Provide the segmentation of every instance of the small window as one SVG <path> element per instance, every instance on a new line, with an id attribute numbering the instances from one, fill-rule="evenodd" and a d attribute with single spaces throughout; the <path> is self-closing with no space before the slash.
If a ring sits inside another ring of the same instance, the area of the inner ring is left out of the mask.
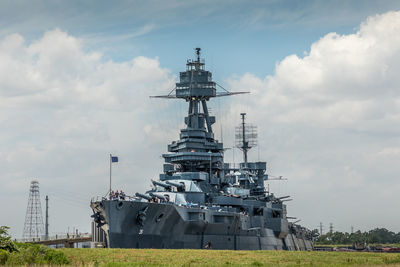
<path id="1" fill-rule="evenodd" d="M 158 215 L 156 219 L 156 222 L 159 222 L 162 218 L 164 215 L 164 213 L 162 213 Z"/>
<path id="2" fill-rule="evenodd" d="M 254 216 L 262 216 L 263 214 L 263 208 L 261 207 L 259 208 L 254 208 Z"/>
<path id="3" fill-rule="evenodd" d="M 272 217 L 275 218 L 281 218 L 281 212 L 276 210 L 273 210 L 272 213 Z"/>

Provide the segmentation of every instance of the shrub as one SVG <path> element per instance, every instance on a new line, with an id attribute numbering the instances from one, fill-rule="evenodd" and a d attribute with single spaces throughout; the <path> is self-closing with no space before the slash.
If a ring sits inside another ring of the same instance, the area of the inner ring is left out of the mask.
<path id="1" fill-rule="evenodd" d="M 62 251 L 58 251 L 54 249 L 41 245 L 31 244 L 18 244 L 19 248 L 19 252 L 14 252 L 9 255 L 7 262 L 7 264 L 12 265 L 17 265 L 46 264 L 55 265 L 68 264 L 70 263 Z"/>
<path id="2" fill-rule="evenodd" d="M 68 264 L 70 263 L 62 251 L 58 251 L 41 245 L 25 243 L 13 242 L 7 230 L 10 229 L 6 226 L 0 226 L 0 264 L 17 265 L 45 264 L 56 265 Z"/>
<path id="3" fill-rule="evenodd" d="M 0 226 L 0 249 L 2 250 L 6 250 L 10 252 L 16 251 L 17 249 L 14 243 L 13 241 L 12 243 L 11 237 L 8 233 L 8 231 L 9 227 L 5 226 Z"/>
<path id="4" fill-rule="evenodd" d="M 69 264 L 70 262 L 62 251 L 54 250 L 56 249 L 50 249 L 49 247 L 49 249 L 45 255 L 44 258 L 47 263 L 52 264 L 60 265 L 65 264 Z"/>
<path id="5" fill-rule="evenodd" d="M 5 250 L 1 249 L 0 250 L 0 265 L 4 265 L 6 262 L 9 256 L 9 252 Z"/>

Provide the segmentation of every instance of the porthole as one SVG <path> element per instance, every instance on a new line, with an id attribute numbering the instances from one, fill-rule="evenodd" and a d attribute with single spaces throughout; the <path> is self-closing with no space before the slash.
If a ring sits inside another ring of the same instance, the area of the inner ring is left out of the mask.
<path id="1" fill-rule="evenodd" d="M 164 215 L 164 213 L 159 214 L 156 218 L 156 222 L 159 222 L 162 218 Z"/>

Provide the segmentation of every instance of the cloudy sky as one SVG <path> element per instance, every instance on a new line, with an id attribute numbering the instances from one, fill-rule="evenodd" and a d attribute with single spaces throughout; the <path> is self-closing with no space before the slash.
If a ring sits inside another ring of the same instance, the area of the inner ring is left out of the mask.
<path id="1" fill-rule="evenodd" d="M 303 225 L 315 229 L 322 221 L 327 229 L 330 222 L 336 230 L 350 231 L 351 226 L 362 231 L 383 226 L 398 233 L 400 217 L 397 206 L 400 201 L 400 75 L 400 1 L 208 1 L 77 1 L 21 1 L 0 2 L 0 120 L 2 127 L 0 134 L 0 225 L 10 225 L 12 235 L 17 238 L 22 236 L 30 182 L 34 179 L 39 180 L 42 200 L 46 194 L 50 199 L 50 235 L 77 228 L 86 233 L 90 228 L 90 198 L 107 193 L 110 153 L 118 155 L 121 161 L 113 166 L 114 188 L 126 191 L 128 195 L 148 189 L 150 183 L 162 170 L 161 154 L 166 152 L 166 145 L 177 138 L 187 109 L 184 102 L 149 99 L 150 95 L 168 93 L 174 86 L 178 72 L 184 70 L 186 59 L 194 57 L 194 47 L 202 47 L 207 68 L 212 71 L 216 82 L 233 91 L 251 91 L 249 95 L 214 100 L 210 107 L 219 120 L 215 126 L 217 138 L 223 140 L 226 147 L 232 147 L 234 126 L 240 121 L 239 112 L 247 112 L 249 121 L 259 126 L 259 146 L 249 153 L 251 160 L 267 160 L 270 175 L 287 177 L 287 181 L 271 181 L 268 186 L 279 195 L 291 195 L 294 200 L 287 205 L 289 214 L 302 220 Z M 226 152 L 226 162 L 238 161 L 242 155 L 236 149 Z"/>

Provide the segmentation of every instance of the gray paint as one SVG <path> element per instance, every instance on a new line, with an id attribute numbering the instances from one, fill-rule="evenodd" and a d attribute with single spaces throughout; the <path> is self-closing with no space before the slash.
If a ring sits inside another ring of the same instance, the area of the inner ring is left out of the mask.
<path id="1" fill-rule="evenodd" d="M 180 133 L 180 139 L 168 145 L 168 153 L 163 155 L 165 162 L 160 181 L 153 181 L 154 188 L 144 194 L 138 193 L 128 200 L 104 200 L 91 202 L 95 221 L 106 233 L 108 247 L 133 248 L 186 248 L 203 249 L 210 243 L 213 249 L 254 250 L 310 250 L 313 246 L 309 229 L 289 222 L 286 216 L 286 207 L 283 203 L 283 198 L 278 198 L 269 192 L 265 192 L 264 181 L 268 179 L 266 162 L 241 162 L 239 169 L 225 163 L 223 157 L 223 144 L 214 139 L 212 128 L 216 118 L 208 114 L 207 101 L 214 97 L 236 94 L 228 92 L 218 93 L 211 72 L 205 70 L 204 61 L 200 60 L 200 49 L 197 49 L 197 60 L 188 60 L 186 71 L 180 73 L 180 82 L 176 84 L 175 95 L 156 96 L 160 98 L 182 99 L 189 103 L 188 114 L 184 119 L 186 126 Z"/>

